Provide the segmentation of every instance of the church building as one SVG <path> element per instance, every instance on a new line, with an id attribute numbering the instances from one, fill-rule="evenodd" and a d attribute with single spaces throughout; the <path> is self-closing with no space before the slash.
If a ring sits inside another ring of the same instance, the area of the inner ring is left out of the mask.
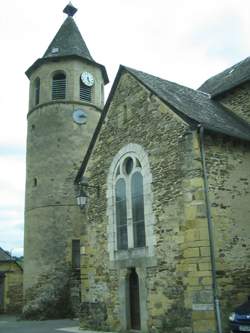
<path id="1" fill-rule="evenodd" d="M 81 238 L 81 245 L 84 249 L 81 263 L 82 281 L 81 323 L 83 328 L 102 329 L 115 331 L 138 330 L 144 332 L 221 332 L 226 330 L 230 311 L 245 300 L 250 292 L 250 220 L 250 144 L 250 60 L 249 58 L 206 81 L 197 91 L 124 66 L 120 67 L 100 120 L 76 179 L 79 185 L 87 183 L 100 189 L 99 193 L 92 188 L 85 208 L 87 219 L 85 232 Z"/>
<path id="2" fill-rule="evenodd" d="M 107 101 L 104 106 L 103 85 L 109 81 L 105 67 L 94 61 L 73 20 L 75 9 L 70 3 L 65 10 L 68 16 L 43 57 L 37 60 L 26 72 L 31 82 L 28 121 L 25 242 L 24 284 L 26 301 L 34 299 L 38 286 L 50 282 L 65 266 L 70 267 L 69 288 L 72 303 L 79 285 L 81 297 L 79 312 L 82 329 L 117 332 L 136 331 L 147 333 L 221 333 L 227 331 L 228 316 L 234 307 L 242 303 L 250 293 L 250 143 L 250 57 L 209 79 L 197 91 L 125 66 L 120 66 Z M 75 206 L 75 194 L 81 208 Z"/>

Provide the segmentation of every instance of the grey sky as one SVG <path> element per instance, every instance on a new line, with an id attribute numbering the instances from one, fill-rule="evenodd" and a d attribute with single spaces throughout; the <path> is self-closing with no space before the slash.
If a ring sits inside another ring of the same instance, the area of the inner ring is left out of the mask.
<path id="1" fill-rule="evenodd" d="M 212 0 L 208 1 L 188 0 L 177 0 L 173 1 L 163 0 L 94 0 L 88 1 L 72 0 L 73 4 L 79 9 L 75 17 L 76 22 L 94 59 L 105 65 L 112 83 L 119 65 L 123 64 L 190 87 L 196 88 L 212 75 L 247 57 L 250 53 L 249 33 L 250 29 L 250 2 L 246 0 Z M 1 1 L 0 25 L 1 58 L 0 67 L 1 71 L 0 86 L 1 95 L 0 102 L 0 227 L 0 246 L 7 250 L 12 250 L 14 254 L 22 254 L 23 240 L 23 219 L 25 172 L 26 117 L 28 106 L 28 95 L 29 83 L 24 74 L 25 70 L 38 58 L 43 54 L 65 18 L 62 10 L 68 2 L 63 0 L 44 1 L 24 0 Z"/>

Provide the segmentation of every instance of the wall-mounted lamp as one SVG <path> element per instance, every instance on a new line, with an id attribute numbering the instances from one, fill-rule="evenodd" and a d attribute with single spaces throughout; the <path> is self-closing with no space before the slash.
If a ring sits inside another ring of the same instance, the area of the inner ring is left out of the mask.
<path id="1" fill-rule="evenodd" d="M 83 176 L 81 180 L 78 184 L 77 189 L 76 200 L 77 198 L 77 205 L 82 209 L 87 205 L 88 199 L 87 189 L 90 188 L 95 188 L 97 191 L 97 196 L 99 199 L 100 187 L 98 186 L 93 186 L 88 184 L 88 180 L 87 178 Z"/>

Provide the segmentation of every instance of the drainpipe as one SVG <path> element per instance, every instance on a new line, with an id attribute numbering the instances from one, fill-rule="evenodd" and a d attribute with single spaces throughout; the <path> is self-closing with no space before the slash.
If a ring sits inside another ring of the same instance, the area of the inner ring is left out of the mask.
<path id="1" fill-rule="evenodd" d="M 211 216 L 211 212 L 209 198 L 207 171 L 205 156 L 204 133 L 204 127 L 199 123 L 198 127 L 200 139 L 200 149 L 202 165 L 203 173 L 204 188 L 205 200 L 206 210 L 208 225 L 209 241 L 211 257 L 212 280 L 212 284 L 214 303 L 216 316 L 217 330 L 218 333 L 222 333 L 221 316 L 220 306 L 218 294 L 218 287 L 216 277 L 216 270 L 215 249 L 215 245 L 214 238 L 212 221 Z"/>

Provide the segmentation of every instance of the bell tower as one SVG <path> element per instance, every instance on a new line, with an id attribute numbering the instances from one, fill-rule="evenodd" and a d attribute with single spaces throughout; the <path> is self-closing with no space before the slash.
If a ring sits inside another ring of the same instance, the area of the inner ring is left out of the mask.
<path id="1" fill-rule="evenodd" d="M 24 251 L 24 294 L 26 303 L 37 296 L 37 287 L 50 280 L 54 274 L 67 266 L 74 271 L 78 271 L 79 237 L 82 232 L 83 225 L 80 211 L 76 204 L 73 182 L 79 166 L 85 154 L 98 121 L 104 104 L 104 86 L 109 80 L 104 66 L 94 61 L 78 29 L 73 17 L 77 9 L 70 3 L 63 9 L 67 16 L 42 58 L 37 59 L 25 73 L 30 81 L 27 139 L 26 172 L 25 222 Z"/>

